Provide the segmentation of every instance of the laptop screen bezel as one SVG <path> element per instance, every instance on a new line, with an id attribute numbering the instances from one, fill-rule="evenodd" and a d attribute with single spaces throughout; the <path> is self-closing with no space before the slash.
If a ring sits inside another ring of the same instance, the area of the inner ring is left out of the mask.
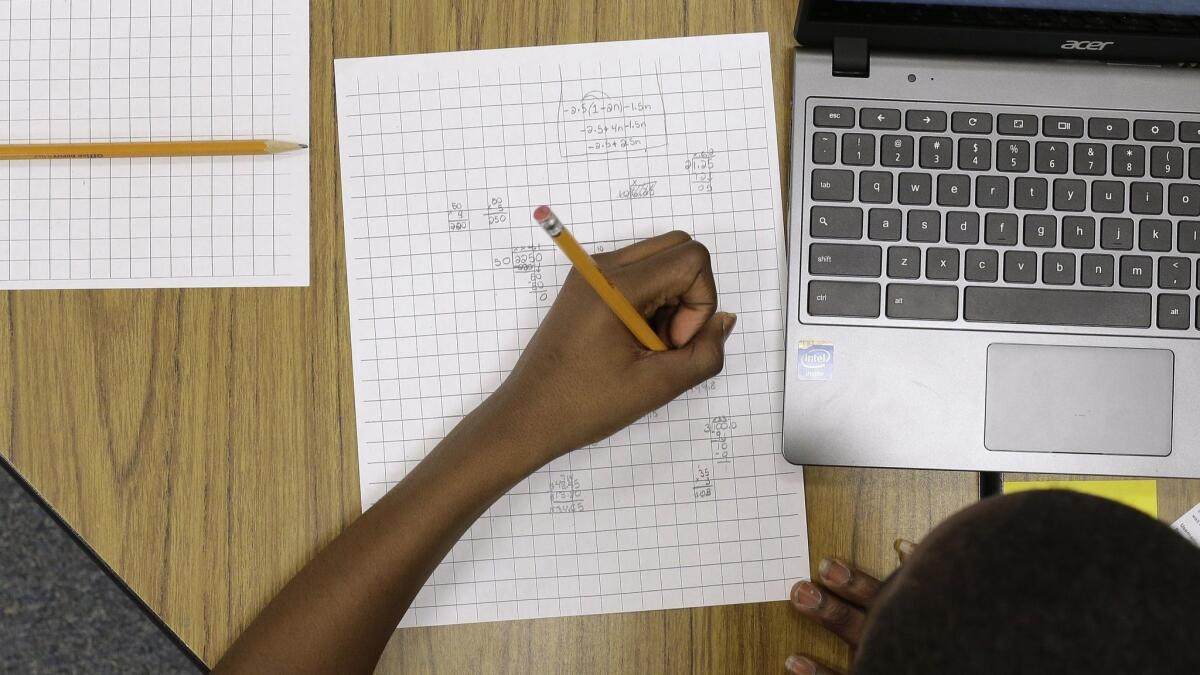
<path id="1" fill-rule="evenodd" d="M 1200 32 L 1195 29 L 1200 17 L 1180 17 L 1145 14 L 911 3 L 828 0 L 802 0 L 795 29 L 796 40 L 803 45 L 830 45 L 835 37 L 863 37 L 874 48 L 914 51 L 959 52 L 969 54 L 996 54 L 1170 63 L 1184 63 L 1200 61 Z"/>

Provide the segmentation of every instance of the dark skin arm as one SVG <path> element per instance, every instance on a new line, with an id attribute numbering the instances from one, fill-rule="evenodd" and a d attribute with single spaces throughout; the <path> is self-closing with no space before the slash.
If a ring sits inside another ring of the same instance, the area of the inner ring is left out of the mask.
<path id="1" fill-rule="evenodd" d="M 573 273 L 507 380 L 490 398 L 463 419 L 439 445 L 391 491 L 332 542 L 284 587 L 220 661 L 213 673 L 372 673 L 390 636 L 427 578 L 471 524 L 496 500 L 526 476 L 565 452 L 603 439 L 721 371 L 725 342 L 736 318 L 716 311 L 716 291 L 707 250 L 684 233 L 672 232 L 597 258 L 609 277 L 652 322 L 671 350 L 657 354 L 642 347 L 582 280 Z"/>

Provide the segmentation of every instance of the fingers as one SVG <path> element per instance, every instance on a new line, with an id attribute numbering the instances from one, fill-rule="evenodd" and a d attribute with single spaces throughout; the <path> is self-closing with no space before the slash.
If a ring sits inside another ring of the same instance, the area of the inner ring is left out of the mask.
<path id="1" fill-rule="evenodd" d="M 676 230 L 629 245 L 613 251 L 595 255 L 595 259 L 604 270 L 612 270 L 632 263 L 691 240 L 691 236 L 685 232 Z"/>
<path id="2" fill-rule="evenodd" d="M 820 562 L 818 571 L 821 579 L 828 589 L 842 598 L 862 608 L 868 608 L 873 604 L 881 586 L 881 582 L 873 577 L 859 570 L 851 568 L 840 560 L 825 558 Z"/>
<path id="3" fill-rule="evenodd" d="M 803 614 L 838 636 L 853 648 L 857 647 L 865 625 L 866 618 L 864 610 L 850 604 L 833 593 L 809 581 L 799 581 L 793 588 L 791 594 L 791 603 Z"/>
<path id="4" fill-rule="evenodd" d="M 627 265 L 614 273 L 613 280 L 645 316 L 670 303 L 678 303 L 667 331 L 671 346 L 680 347 L 689 343 L 707 323 L 716 310 L 717 298 L 709 251 L 704 245 L 691 239 L 645 257 Z"/>
<path id="5" fill-rule="evenodd" d="M 894 543 L 894 548 L 900 561 L 902 565 L 915 549 L 916 545 L 912 541 L 901 538 L 897 538 Z"/>
<path id="6" fill-rule="evenodd" d="M 837 672 L 822 665 L 803 655 L 795 654 L 788 657 L 785 663 L 785 669 L 791 675 L 840 675 Z"/>
<path id="7" fill-rule="evenodd" d="M 684 347 L 650 355 L 650 360 L 659 373 L 655 380 L 679 393 L 716 375 L 723 369 L 725 342 L 736 324 L 736 315 L 719 311 L 710 317 L 696 335 Z"/>

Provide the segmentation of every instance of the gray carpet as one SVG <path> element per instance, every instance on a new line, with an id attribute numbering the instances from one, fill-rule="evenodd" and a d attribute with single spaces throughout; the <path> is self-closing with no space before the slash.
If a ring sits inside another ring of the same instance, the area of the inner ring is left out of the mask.
<path id="1" fill-rule="evenodd" d="M 94 562 L 12 477 L 0 466 L 0 673 L 194 673 L 201 672 L 189 659 Z"/>

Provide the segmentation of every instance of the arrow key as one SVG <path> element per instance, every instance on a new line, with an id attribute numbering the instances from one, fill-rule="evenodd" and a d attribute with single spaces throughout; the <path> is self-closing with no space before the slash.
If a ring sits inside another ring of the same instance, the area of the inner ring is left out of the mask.
<path id="1" fill-rule="evenodd" d="M 942 111 L 920 110 L 908 110 L 905 116 L 905 125 L 908 130 L 913 131 L 922 131 L 941 132 L 946 130 L 947 126 L 947 118 L 946 113 Z"/>
<path id="2" fill-rule="evenodd" d="M 887 109 L 865 108 L 860 113 L 860 126 L 865 129 L 900 130 L 900 111 L 895 109 Z"/>

